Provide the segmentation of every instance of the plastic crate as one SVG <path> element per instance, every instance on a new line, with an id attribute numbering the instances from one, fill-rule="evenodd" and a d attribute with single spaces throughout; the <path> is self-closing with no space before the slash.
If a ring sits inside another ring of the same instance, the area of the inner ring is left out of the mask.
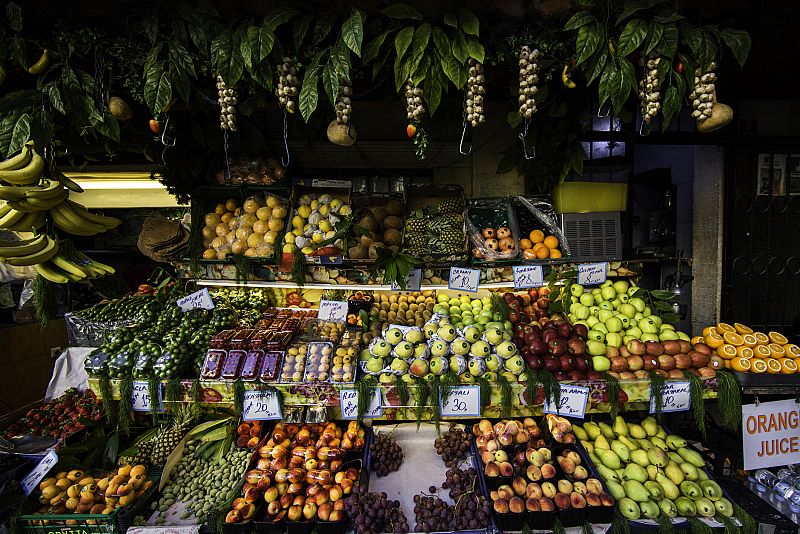
<path id="1" fill-rule="evenodd" d="M 131 524 L 131 515 L 127 508 L 122 507 L 107 515 L 97 514 L 63 514 L 51 515 L 45 514 L 25 515 L 18 517 L 18 525 L 20 532 L 27 534 L 124 534 Z"/>
<path id="2" fill-rule="evenodd" d="M 557 213 L 581 213 L 626 211 L 628 185 L 619 183 L 571 182 L 566 182 L 555 187 L 553 191 L 554 206 Z"/>

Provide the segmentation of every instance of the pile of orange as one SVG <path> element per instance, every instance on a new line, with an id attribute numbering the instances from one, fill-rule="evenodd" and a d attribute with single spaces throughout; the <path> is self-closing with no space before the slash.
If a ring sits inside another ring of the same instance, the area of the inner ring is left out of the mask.
<path id="1" fill-rule="evenodd" d="M 546 235 L 542 230 L 532 230 L 528 237 L 520 240 L 520 247 L 522 250 L 523 258 L 528 260 L 537 259 L 557 259 L 562 257 L 562 253 L 559 247 L 559 241 L 554 235 Z"/>
<path id="2" fill-rule="evenodd" d="M 720 323 L 715 326 L 704 327 L 702 334 L 692 339 L 692 343 L 704 343 L 717 353 L 725 362 L 725 367 L 741 372 L 780 374 L 796 374 L 800 368 L 800 348 L 795 344 L 789 343 L 787 338 L 781 333 L 773 331 L 766 333 L 754 331 L 749 327 L 740 323 Z"/>

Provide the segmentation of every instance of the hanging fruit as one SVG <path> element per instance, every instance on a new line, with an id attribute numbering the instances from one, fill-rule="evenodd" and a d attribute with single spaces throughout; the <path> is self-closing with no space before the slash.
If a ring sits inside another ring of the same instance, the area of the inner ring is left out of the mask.
<path id="1" fill-rule="evenodd" d="M 229 88 L 221 76 L 217 75 L 218 103 L 220 107 L 220 128 L 224 130 L 237 131 L 236 115 L 237 93 L 235 89 Z"/>
<path id="2" fill-rule="evenodd" d="M 336 120 L 338 124 L 347 125 L 349 124 L 352 113 L 352 107 L 350 97 L 352 93 L 352 89 L 349 81 L 340 78 L 339 83 L 339 89 L 335 104 Z"/>
<path id="3" fill-rule="evenodd" d="M 645 67 L 645 75 L 639 83 L 640 110 L 642 115 L 642 119 L 645 124 L 649 124 L 656 115 L 661 106 L 660 85 L 658 79 L 658 66 L 661 61 L 661 57 L 649 58 L 645 63 L 644 59 L 641 60 L 641 65 Z"/>
<path id="4" fill-rule="evenodd" d="M 276 90 L 276 94 L 278 98 L 280 107 L 290 113 L 294 113 L 297 109 L 297 105 L 296 98 L 299 93 L 300 80 L 298 76 L 298 72 L 295 59 L 287 56 L 285 56 L 277 67 L 278 77 L 278 82 Z"/>
<path id="5" fill-rule="evenodd" d="M 520 49 L 519 70 L 519 114 L 526 119 L 531 119 L 533 114 L 537 111 L 535 100 L 535 96 L 538 91 L 538 75 L 539 67 L 538 60 L 540 53 L 538 49 L 532 49 L 526 45 Z"/>
<path id="6" fill-rule="evenodd" d="M 694 81 L 695 87 L 689 96 L 694 110 L 691 116 L 696 119 L 698 123 L 702 123 L 711 117 L 713 113 L 713 104 L 715 89 L 716 76 L 715 71 L 717 66 L 715 62 L 711 62 L 708 67 L 708 71 L 704 72 L 700 69 L 696 69 Z"/>
<path id="7" fill-rule="evenodd" d="M 423 102 L 423 93 L 422 89 L 414 84 L 412 79 L 410 77 L 405 84 L 405 92 L 407 107 L 407 118 L 410 124 L 420 123 L 426 111 Z"/>
<path id="8" fill-rule="evenodd" d="M 485 123 L 486 118 L 484 112 L 485 77 L 483 71 L 483 65 L 472 58 L 468 58 L 469 74 L 465 104 L 466 118 L 473 128 Z"/>

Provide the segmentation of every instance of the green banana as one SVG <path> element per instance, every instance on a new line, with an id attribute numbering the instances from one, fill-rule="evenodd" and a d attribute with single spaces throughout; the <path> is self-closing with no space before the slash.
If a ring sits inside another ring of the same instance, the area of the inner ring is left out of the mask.
<path id="1" fill-rule="evenodd" d="M 59 182 L 55 180 L 47 180 L 45 185 L 42 187 L 32 187 L 24 191 L 27 198 L 32 199 L 46 200 L 58 197 L 66 193 L 64 186 Z"/>
<path id="2" fill-rule="evenodd" d="M 34 212 L 24 213 L 23 217 L 16 223 L 7 228 L 19 232 L 28 232 L 40 229 L 46 222 L 45 216 L 43 211 L 38 211 Z"/>
<path id="3" fill-rule="evenodd" d="M 57 242 L 48 236 L 46 236 L 47 243 L 43 249 L 37 252 L 28 255 L 3 258 L 3 262 L 13 266 L 30 266 L 42 263 L 52 258 L 58 251 L 58 246 Z"/>
<path id="4" fill-rule="evenodd" d="M 29 197 L 24 201 L 31 206 L 46 210 L 51 208 L 58 204 L 62 203 L 67 197 L 67 192 L 63 190 L 55 196 L 48 198 L 33 197 Z"/>
<path id="5" fill-rule="evenodd" d="M 31 148 L 32 144 L 30 141 L 25 144 L 20 152 L 14 156 L 10 158 L 0 162 L 0 171 L 15 170 L 20 169 L 28 165 L 32 158 Z"/>
<path id="6" fill-rule="evenodd" d="M 62 173 L 57 171 L 54 173 L 54 177 L 65 187 L 71 191 L 78 193 L 84 192 L 83 188 L 78 184 Z"/>
<path id="7" fill-rule="evenodd" d="M 36 253 L 44 249 L 47 244 L 46 235 L 42 234 L 30 240 L 15 242 L 3 242 L 0 245 L 0 257 L 15 257 L 28 255 Z"/>
<path id="8" fill-rule="evenodd" d="M 15 201 L 24 200 L 26 197 L 24 189 L 17 186 L 0 186 L 0 199 L 7 201 Z"/>
<path id="9" fill-rule="evenodd" d="M 84 269 L 56 253 L 50 260 L 54 265 L 67 273 L 83 279 L 88 276 L 88 272 Z"/>
<path id="10" fill-rule="evenodd" d="M 62 284 L 70 282 L 70 279 L 65 275 L 56 270 L 53 265 L 48 262 L 45 262 L 35 265 L 35 268 L 40 275 L 51 282 Z"/>
<path id="11" fill-rule="evenodd" d="M 9 229 L 22 219 L 27 213 L 16 210 L 8 206 L 9 212 L 0 219 L 0 228 Z"/>
<path id="12" fill-rule="evenodd" d="M 94 235 L 106 231 L 106 228 L 102 226 L 81 218 L 64 203 L 62 203 L 53 207 L 50 211 L 53 216 L 54 222 L 60 227 L 66 231 L 78 235 Z"/>
<path id="13" fill-rule="evenodd" d="M 38 181 L 41 176 L 44 169 L 44 160 L 40 155 L 34 152 L 29 164 L 22 168 L 11 170 L 0 170 L 0 181 L 3 181 L 18 185 L 30 185 Z"/>

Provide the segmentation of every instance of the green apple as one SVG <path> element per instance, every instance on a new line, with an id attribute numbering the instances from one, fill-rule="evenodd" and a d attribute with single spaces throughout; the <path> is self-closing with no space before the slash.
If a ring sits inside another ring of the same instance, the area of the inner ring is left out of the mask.
<path id="1" fill-rule="evenodd" d="M 460 309 L 462 313 L 466 311 L 468 311 L 472 309 L 469 303 L 462 303 L 459 305 L 459 309 Z"/>
<path id="2" fill-rule="evenodd" d="M 622 314 L 629 318 L 633 318 L 636 312 L 635 307 L 629 303 L 624 303 L 619 306 L 618 311 Z"/>
<path id="3" fill-rule="evenodd" d="M 525 365 L 524 361 L 521 356 L 517 354 L 505 361 L 505 368 L 511 372 L 515 375 L 519 375 L 524 369 Z"/>
<path id="4" fill-rule="evenodd" d="M 599 308 L 602 310 L 614 310 L 614 308 L 610 301 L 603 301 L 599 304 Z"/>
<path id="5" fill-rule="evenodd" d="M 600 308 L 597 306 L 592 306 L 588 309 L 590 309 L 590 315 L 595 316 L 595 317 L 599 314 Z"/>
<path id="6" fill-rule="evenodd" d="M 486 308 L 491 308 L 491 298 L 487 296 L 480 299 L 481 307 Z M 477 300 L 474 302 L 478 302 Z"/>
<path id="7" fill-rule="evenodd" d="M 684 332 L 680 331 L 677 332 L 679 340 L 690 341 L 691 339 L 689 336 L 689 335 Z"/>
<path id="8" fill-rule="evenodd" d="M 601 294 L 604 300 L 609 301 L 613 300 L 616 296 L 616 292 L 613 287 L 609 286 L 606 286 L 601 288 Z"/>
<path id="9" fill-rule="evenodd" d="M 612 318 L 614 314 L 612 310 L 606 309 L 601 309 L 598 313 L 598 319 L 603 323 L 607 323 L 608 320 Z"/>
<path id="10" fill-rule="evenodd" d="M 662 330 L 660 334 L 658 336 L 660 341 L 676 340 L 679 339 L 677 333 L 673 330 Z"/>
<path id="11" fill-rule="evenodd" d="M 604 356 L 601 355 L 597 356 L 592 356 L 592 366 L 595 371 L 599 372 L 608 371 L 610 368 L 611 363 L 609 358 Z"/>
<path id="12" fill-rule="evenodd" d="M 395 381 L 395 375 L 391 373 L 381 373 L 379 376 L 378 381 L 381 385 L 390 386 L 394 385 Z"/>
<path id="13" fill-rule="evenodd" d="M 623 341 L 624 344 L 627 345 L 629 341 L 636 339 L 639 339 L 636 337 L 631 335 L 627 335 L 627 334 L 622 337 Z"/>
<path id="14" fill-rule="evenodd" d="M 640 337 L 641 342 L 642 341 L 660 341 L 658 335 L 657 335 L 653 333 L 643 333 Z"/>
<path id="15" fill-rule="evenodd" d="M 605 321 L 605 325 L 609 332 L 614 333 L 621 332 L 623 328 L 623 324 L 620 318 L 616 317 L 612 317 Z"/>
<path id="16" fill-rule="evenodd" d="M 582 293 L 579 299 L 581 304 L 585 305 L 586 306 L 591 306 L 595 304 L 592 294 L 588 293 Z"/>
<path id="17" fill-rule="evenodd" d="M 606 345 L 614 347 L 620 347 L 622 343 L 622 336 L 618 333 L 611 332 L 605 335 L 605 341 Z"/>
<path id="18" fill-rule="evenodd" d="M 599 323 L 599 319 L 595 316 L 594 315 L 590 315 L 586 320 L 587 326 L 591 329 L 594 325 Z"/>
<path id="19" fill-rule="evenodd" d="M 587 320 L 590 315 L 590 309 L 586 306 L 582 304 L 576 304 L 577 308 L 574 313 L 576 318 L 579 320 Z"/>
<path id="20" fill-rule="evenodd" d="M 593 296 L 601 294 L 601 288 L 597 287 L 594 287 L 590 292 Z"/>
<path id="21" fill-rule="evenodd" d="M 638 298 L 632 298 L 629 300 L 629 304 L 633 306 L 636 310 L 638 312 L 643 312 L 646 306 L 645 302 L 642 299 Z"/>
<path id="22" fill-rule="evenodd" d="M 650 308 L 646 306 L 642 313 L 646 317 L 648 317 L 652 315 L 652 312 Z"/>
<path id="23" fill-rule="evenodd" d="M 462 319 L 462 323 L 464 326 L 468 326 L 474 324 L 475 320 L 473 316 L 464 316 Z"/>
<path id="24" fill-rule="evenodd" d="M 572 296 L 575 296 L 580 297 L 584 292 L 584 288 L 582 285 L 575 283 L 570 286 L 570 292 Z"/>
<path id="25" fill-rule="evenodd" d="M 570 314 L 573 314 L 575 310 L 579 306 L 581 306 L 579 302 L 577 303 L 571 303 L 568 309 Z"/>
<path id="26" fill-rule="evenodd" d="M 612 306 L 615 310 L 619 308 L 619 306 L 623 303 L 617 298 L 616 298 L 612 300 L 611 303 Z"/>
<path id="27" fill-rule="evenodd" d="M 599 292 L 595 294 L 593 294 L 593 297 L 596 305 L 597 304 L 598 305 L 605 300 L 602 295 L 601 292 L 597 291 Z"/>
<path id="28" fill-rule="evenodd" d="M 598 341 L 602 343 L 605 339 L 605 334 L 602 332 L 598 330 L 593 329 L 588 331 L 587 335 L 587 339 L 590 340 Z"/>
<path id="29" fill-rule="evenodd" d="M 442 293 L 441 293 L 437 295 L 437 302 L 442 303 L 446 302 L 448 301 L 448 297 L 446 294 Z"/>
<path id="30" fill-rule="evenodd" d="M 627 330 L 630 326 L 631 322 L 630 323 L 630 318 L 626 315 L 619 313 L 618 313 L 616 317 L 621 321 L 622 327 L 623 330 Z"/>
<path id="31" fill-rule="evenodd" d="M 499 357 L 495 354 L 489 354 L 484 360 L 486 368 L 490 371 L 495 371 L 501 367 L 501 362 Z"/>
<path id="32" fill-rule="evenodd" d="M 656 325 L 651 319 L 646 317 L 638 322 L 638 326 L 642 331 L 644 333 L 656 334 L 659 331 Z"/>
<path id="33" fill-rule="evenodd" d="M 652 320 L 656 325 L 656 326 L 660 328 L 662 324 L 662 318 L 657 315 L 651 315 L 650 317 Z"/>
<path id="34" fill-rule="evenodd" d="M 627 289 L 628 291 L 629 286 L 627 282 L 623 280 L 619 280 L 617 281 L 616 281 L 612 284 L 615 291 L 620 294 L 627 294 Z"/>
<path id="35" fill-rule="evenodd" d="M 497 322 L 501 322 L 504 320 L 505 316 L 502 312 L 496 312 L 492 314 L 493 321 Z"/>
<path id="36" fill-rule="evenodd" d="M 658 317 L 659 328 L 663 331 L 664 330 L 671 330 L 675 331 L 675 326 L 668 323 L 663 323 L 660 317 Z"/>
<path id="37" fill-rule="evenodd" d="M 433 308 L 433 313 L 442 314 L 448 314 L 450 309 L 446 306 L 442 304 L 436 304 Z"/>
<path id="38" fill-rule="evenodd" d="M 466 304 L 470 304 L 471 300 L 472 300 L 470 296 L 466 295 L 461 295 L 460 298 L 461 302 Z"/>

